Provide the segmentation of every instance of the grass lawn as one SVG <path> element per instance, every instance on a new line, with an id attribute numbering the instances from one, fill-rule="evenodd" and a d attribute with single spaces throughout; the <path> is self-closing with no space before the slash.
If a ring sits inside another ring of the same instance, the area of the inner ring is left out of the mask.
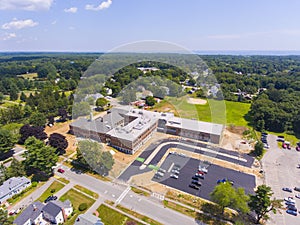
<path id="1" fill-rule="evenodd" d="M 47 189 L 37 200 L 41 202 L 44 202 L 48 196 L 52 195 L 62 189 L 65 185 L 57 181 L 54 181 Z"/>
<path id="2" fill-rule="evenodd" d="M 73 206 L 74 212 L 72 217 L 67 220 L 64 224 L 67 225 L 73 225 L 78 215 L 84 213 L 89 208 L 90 208 L 95 201 L 94 199 L 90 198 L 83 194 L 73 189 L 71 189 L 63 195 L 60 199 L 60 201 L 70 200 Z M 78 208 L 81 203 L 86 203 L 87 205 L 87 209 L 83 211 L 79 211 Z"/>
<path id="3" fill-rule="evenodd" d="M 58 180 L 66 184 L 70 183 L 70 181 L 64 178 L 60 177 L 59 179 L 58 177 Z"/>
<path id="4" fill-rule="evenodd" d="M 220 101 L 209 99 L 207 103 L 203 105 L 197 105 L 187 103 L 187 96 L 179 98 L 167 97 L 162 101 L 155 106 L 152 110 L 162 111 L 167 112 L 174 112 L 175 116 L 179 116 L 183 118 L 193 119 L 197 119 L 201 121 L 218 123 L 225 124 L 232 124 L 236 126 L 248 126 L 248 122 L 245 120 L 245 116 L 248 112 L 250 108 L 251 104 L 247 103 L 234 102 L 228 101 Z"/>
<path id="5" fill-rule="evenodd" d="M 79 185 L 75 185 L 74 188 L 78 189 L 78 190 L 83 192 L 92 197 L 97 199 L 98 197 L 99 199 L 99 195 L 98 194 L 94 192 L 89 190 L 90 189 L 86 189 L 86 188 Z"/>
<path id="6" fill-rule="evenodd" d="M 127 223 L 125 222 L 134 221 L 133 219 L 129 218 L 123 214 L 107 206 L 102 204 L 97 210 L 99 214 L 99 217 L 104 224 L 113 225 L 122 225 Z M 142 224 L 135 221 L 136 223 L 136 224 L 140 225 Z"/>
<path id="7" fill-rule="evenodd" d="M 38 77 L 38 74 L 36 73 L 30 73 L 26 74 L 19 75 L 16 77 L 23 77 L 25 79 L 33 80 L 33 79 Z"/>

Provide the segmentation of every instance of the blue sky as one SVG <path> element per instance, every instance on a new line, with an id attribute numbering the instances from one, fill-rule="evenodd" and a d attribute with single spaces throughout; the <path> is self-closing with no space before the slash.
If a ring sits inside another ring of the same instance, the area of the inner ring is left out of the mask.
<path id="1" fill-rule="evenodd" d="M 296 0 L 169 0 L 27 0 L 0 0 L 0 51 L 107 51 L 120 45 L 136 41 L 150 40 L 167 41 L 180 45 L 188 49 L 204 51 L 211 50 L 300 50 L 300 1 Z"/>

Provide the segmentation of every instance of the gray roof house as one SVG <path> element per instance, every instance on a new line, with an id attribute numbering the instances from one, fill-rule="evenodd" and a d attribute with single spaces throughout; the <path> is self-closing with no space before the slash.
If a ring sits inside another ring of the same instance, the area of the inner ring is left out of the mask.
<path id="1" fill-rule="evenodd" d="M 41 202 L 37 201 L 28 206 L 14 221 L 13 223 L 16 225 L 25 225 L 36 224 L 40 224 L 43 220 L 42 209 L 44 206 Z"/>
<path id="2" fill-rule="evenodd" d="M 74 224 L 75 225 L 104 225 L 103 221 L 102 223 L 101 220 L 101 219 L 91 214 L 82 214 L 78 216 Z"/>
<path id="3" fill-rule="evenodd" d="M 54 203 L 53 202 L 49 202 L 48 204 L 43 207 L 43 210 L 42 208 L 44 218 L 48 221 L 55 224 L 59 224 L 64 222 L 64 218 L 63 213 L 61 207 L 60 207 Z"/>
<path id="4" fill-rule="evenodd" d="M 1 204 L 6 201 L 6 200 L 19 193 L 31 185 L 31 181 L 28 178 L 24 177 L 12 177 L 4 182 L 0 187 L 0 202 Z"/>

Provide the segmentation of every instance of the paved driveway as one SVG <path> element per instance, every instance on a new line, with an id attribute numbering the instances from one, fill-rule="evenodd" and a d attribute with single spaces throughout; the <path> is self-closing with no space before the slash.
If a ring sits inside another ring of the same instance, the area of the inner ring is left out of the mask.
<path id="1" fill-rule="evenodd" d="M 278 199 L 283 199 L 289 196 L 295 196 L 295 194 L 300 192 L 296 192 L 290 193 L 282 191 L 282 187 L 288 187 L 293 189 L 296 185 L 300 187 L 300 169 L 296 168 L 300 161 L 300 152 L 295 151 L 295 149 L 289 150 L 282 149 L 278 147 L 277 141 L 277 136 L 272 135 L 268 135 L 268 141 L 270 148 L 265 155 L 262 160 L 263 169 L 265 172 L 265 181 L 266 185 L 271 186 L 274 193 L 274 197 Z M 283 210 L 275 215 L 274 214 L 268 224 L 277 225 L 293 225 L 300 224 L 300 215 L 296 216 L 289 215 Z M 296 198 L 296 207 L 300 210 L 300 200 Z"/>

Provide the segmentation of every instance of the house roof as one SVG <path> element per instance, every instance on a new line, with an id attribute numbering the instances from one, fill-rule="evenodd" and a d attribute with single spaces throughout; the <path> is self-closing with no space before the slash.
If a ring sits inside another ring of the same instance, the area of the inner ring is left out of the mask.
<path id="1" fill-rule="evenodd" d="M 69 208 L 73 207 L 72 206 L 71 202 L 68 200 L 67 200 L 63 202 L 56 200 L 51 202 L 56 205 L 62 209 Z"/>
<path id="2" fill-rule="evenodd" d="M 1 199 L 13 191 L 13 190 L 18 188 L 23 185 L 31 182 L 28 178 L 24 177 L 12 177 L 4 182 L 0 187 L 0 199 Z"/>
<path id="3" fill-rule="evenodd" d="M 42 211 L 42 210 L 44 206 L 41 202 L 37 201 L 38 202 L 35 202 L 30 205 L 14 220 L 14 224 L 18 225 L 22 225 L 30 219 L 32 222 L 41 215 Z"/>
<path id="4" fill-rule="evenodd" d="M 82 214 L 78 216 L 74 224 L 75 225 L 104 225 L 101 221 L 101 219 L 91 214 Z"/>
<path id="5" fill-rule="evenodd" d="M 42 212 L 44 212 L 55 218 L 61 211 L 61 207 L 55 204 L 55 203 L 51 201 L 49 202 L 48 203 L 48 204 L 44 206 L 42 210 L 44 211 Z"/>

